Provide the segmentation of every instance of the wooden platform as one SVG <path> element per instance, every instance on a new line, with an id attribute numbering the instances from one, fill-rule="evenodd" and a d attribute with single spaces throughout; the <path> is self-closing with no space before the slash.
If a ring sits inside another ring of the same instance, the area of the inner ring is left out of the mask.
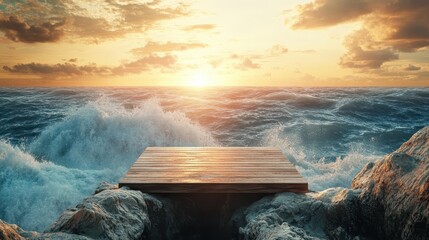
<path id="1" fill-rule="evenodd" d="M 148 147 L 120 181 L 119 186 L 127 186 L 133 189 L 149 193 L 261 193 L 294 192 L 303 193 L 308 191 L 308 183 L 285 157 L 279 149 L 263 147 Z"/>

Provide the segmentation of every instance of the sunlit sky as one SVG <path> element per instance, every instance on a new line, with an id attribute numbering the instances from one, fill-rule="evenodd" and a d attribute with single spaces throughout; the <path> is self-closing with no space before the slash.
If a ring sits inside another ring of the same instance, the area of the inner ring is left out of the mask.
<path id="1" fill-rule="evenodd" d="M 429 86 L 429 0 L 364 0 L 262 1 L 250 0 L 163 1 L 113 0 L 98 1 L 70 0 L 47 0 L 15 1 L 0 0 L 0 86 L 207 86 Z"/>

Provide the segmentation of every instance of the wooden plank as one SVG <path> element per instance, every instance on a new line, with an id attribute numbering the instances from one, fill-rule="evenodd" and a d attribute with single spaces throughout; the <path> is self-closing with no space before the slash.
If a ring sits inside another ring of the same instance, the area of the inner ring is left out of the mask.
<path id="1" fill-rule="evenodd" d="M 145 177 L 146 176 L 150 177 L 151 176 L 156 176 L 175 177 L 177 178 L 183 176 L 195 176 L 202 175 L 225 176 L 225 177 L 232 176 L 237 176 L 260 177 L 273 177 L 280 176 L 285 177 L 290 176 L 297 175 L 301 176 L 297 170 L 293 170 L 286 172 L 260 171 L 251 172 L 235 171 L 224 171 L 220 172 L 214 171 L 209 172 L 189 171 L 165 172 L 167 171 L 147 171 L 143 170 L 141 171 L 129 171 L 126 177 L 137 175 Z"/>
<path id="2" fill-rule="evenodd" d="M 275 184 L 271 183 L 267 184 L 221 184 L 189 183 L 177 184 L 173 185 L 171 184 L 149 183 L 119 183 L 119 187 L 126 186 L 132 189 L 139 190 L 144 192 L 153 193 L 270 193 L 287 192 L 304 193 L 308 192 L 308 184 L 306 183 L 292 184 L 294 183 L 284 184 Z"/>
<path id="3" fill-rule="evenodd" d="M 284 156 L 279 149 L 268 147 L 195 147 L 148 147 L 120 182 L 119 186 L 126 186 L 146 192 L 161 193 L 209 192 L 226 193 L 266 193 L 286 191 L 299 192 L 308 192 L 308 184 L 295 168 Z"/>
<path id="4" fill-rule="evenodd" d="M 195 183 L 218 184 L 262 184 L 260 183 L 267 184 L 292 184 L 305 183 L 305 179 L 287 178 L 289 179 L 277 178 L 264 179 L 232 178 L 228 178 L 224 179 L 212 178 L 207 179 L 203 178 L 181 178 L 177 179 L 163 178 L 141 178 L 137 179 L 123 179 L 122 184 L 127 182 L 132 183 L 141 183 L 162 184 L 167 183 L 172 185 L 184 183 Z"/>
<path id="5" fill-rule="evenodd" d="M 211 166 L 219 166 L 219 162 L 193 162 L 141 162 L 137 162 L 133 165 L 136 166 L 151 167 L 156 167 L 161 166 L 161 167 L 174 165 L 175 166 L 186 167 Z M 240 162 L 240 166 L 243 167 L 288 167 L 293 168 L 293 165 L 291 164 L 279 162 Z M 222 162 L 222 167 L 224 167 L 237 166 L 237 162 Z"/>

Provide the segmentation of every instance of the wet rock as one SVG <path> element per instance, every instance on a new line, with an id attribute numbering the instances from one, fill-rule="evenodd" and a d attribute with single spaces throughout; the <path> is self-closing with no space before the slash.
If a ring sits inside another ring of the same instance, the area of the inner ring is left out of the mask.
<path id="1" fill-rule="evenodd" d="M 9 224 L 1 220 L 0 221 L 0 239 L 5 240 L 21 240 L 26 239 L 17 232 L 19 231 L 19 227 L 18 226 L 13 224 Z"/>
<path id="2" fill-rule="evenodd" d="M 51 233 L 56 232 L 61 232 L 81 235 L 96 239 L 140 239 L 142 235 L 150 229 L 151 223 L 149 219 L 147 201 L 155 201 L 151 206 L 159 204 L 154 198 L 145 197 L 145 195 L 139 191 L 135 191 L 123 189 L 106 188 L 106 190 L 98 191 L 93 195 L 85 199 L 74 208 L 66 210 L 55 223 L 48 228 L 45 232 Z"/>
<path id="3" fill-rule="evenodd" d="M 113 184 L 106 182 L 101 182 L 94 192 L 93 194 L 96 194 L 101 192 L 105 190 L 113 190 L 118 189 L 118 184 Z"/>
<path id="4" fill-rule="evenodd" d="M 23 232 L 22 235 L 25 239 L 32 240 L 92 240 L 92 238 L 87 237 L 79 235 L 66 233 L 61 232 L 49 233 L 28 232 Z"/>
<path id="5" fill-rule="evenodd" d="M 366 234 L 379 238 L 388 239 L 429 239 L 429 127 L 425 127 L 414 135 L 397 150 L 374 163 L 367 165 L 355 178 L 352 184 L 352 188 L 361 190 L 360 200 L 362 207 L 364 230 Z"/>
<path id="6" fill-rule="evenodd" d="M 333 188 L 323 191 L 304 194 L 284 193 L 258 201 L 243 211 L 237 211 L 231 221 L 231 226 L 239 226 L 237 238 L 242 239 L 429 239 L 429 127 L 426 127 L 415 134 L 397 150 L 374 163 L 367 164 L 364 168 L 355 178 L 352 185 L 352 189 Z"/>
<path id="7" fill-rule="evenodd" d="M 354 219 L 356 211 L 358 207 L 357 201 L 358 197 L 358 191 L 354 191 L 342 188 L 332 188 L 321 192 L 304 194 L 286 193 L 278 194 L 272 197 L 267 197 L 253 204 L 248 208 L 242 212 L 237 212 L 231 222 L 232 225 L 240 226 L 238 239 L 324 239 L 328 238 L 330 233 L 340 226 L 344 229 L 358 229 L 359 227 L 350 223 L 350 219 Z"/>

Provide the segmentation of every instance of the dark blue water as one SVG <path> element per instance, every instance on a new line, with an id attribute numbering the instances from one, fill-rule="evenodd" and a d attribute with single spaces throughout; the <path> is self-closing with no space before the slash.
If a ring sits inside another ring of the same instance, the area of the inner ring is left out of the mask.
<path id="1" fill-rule="evenodd" d="M 408 89 L 331 88 L 209 88 L 205 89 L 159 88 L 0 88 L 0 218 L 27 228 L 41 230 L 54 220 L 64 209 L 71 206 L 90 193 L 101 180 L 116 182 L 147 146 L 277 146 L 283 151 L 309 181 L 311 189 L 316 190 L 339 186 L 348 188 L 354 176 L 366 163 L 394 150 L 419 129 L 429 124 L 429 88 Z"/>

